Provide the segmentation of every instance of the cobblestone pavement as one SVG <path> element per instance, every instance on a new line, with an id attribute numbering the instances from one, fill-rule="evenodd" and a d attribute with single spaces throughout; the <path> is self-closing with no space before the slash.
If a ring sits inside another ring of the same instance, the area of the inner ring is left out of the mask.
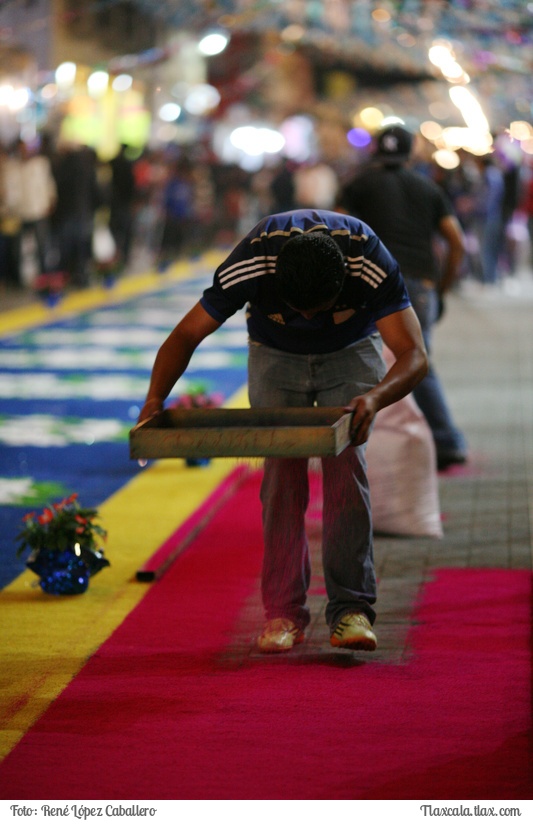
<path id="1" fill-rule="evenodd" d="M 511 293 L 500 289 L 489 293 L 466 288 L 448 299 L 446 312 L 435 333 L 433 360 L 442 381 L 457 424 L 464 430 L 470 444 L 469 464 L 439 473 L 438 480 L 444 535 L 442 539 L 375 536 L 375 556 L 379 583 L 376 628 L 380 647 L 372 654 L 331 649 L 324 617 L 326 600 L 323 594 L 309 595 L 312 618 L 305 643 L 291 651 L 290 658 L 295 664 L 326 658 L 331 665 L 358 666 L 364 661 L 398 665 L 409 658 L 409 634 L 415 604 L 423 586 L 437 568 L 499 567 L 509 569 L 532 569 L 533 497 L 533 281 L 528 278 L 518 283 Z M 263 622 L 259 597 L 256 593 L 243 614 L 232 655 L 257 656 L 253 641 Z M 315 520 L 308 526 L 314 570 L 310 593 L 321 590 L 320 549 L 320 529 Z M 269 657 L 287 662 L 287 655 Z"/>

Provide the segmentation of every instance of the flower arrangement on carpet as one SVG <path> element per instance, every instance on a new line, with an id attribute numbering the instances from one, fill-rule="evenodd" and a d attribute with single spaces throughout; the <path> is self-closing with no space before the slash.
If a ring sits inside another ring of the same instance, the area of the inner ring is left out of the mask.
<path id="1" fill-rule="evenodd" d="M 206 389 L 202 384 L 192 385 L 189 392 L 181 395 L 170 403 L 170 408 L 193 409 L 202 409 L 217 408 L 223 405 L 224 399 L 223 393 L 208 393 Z M 210 462 L 210 458 L 185 458 L 186 465 L 191 467 L 208 465 Z"/>
<path id="2" fill-rule="evenodd" d="M 97 279 L 100 280 L 105 287 L 109 288 L 114 285 L 117 278 L 121 275 L 124 268 L 124 262 L 116 252 L 112 257 L 94 261 L 94 272 Z"/>
<path id="3" fill-rule="evenodd" d="M 218 408 L 223 404 L 224 400 L 222 393 L 215 393 L 209 394 L 206 389 L 201 383 L 196 385 L 192 385 L 190 391 L 179 396 L 170 403 L 170 408 L 198 409 L 209 408 Z"/>
<path id="4" fill-rule="evenodd" d="M 25 565 L 40 577 L 40 586 L 46 593 L 68 595 L 84 593 L 88 587 L 90 578 L 109 564 L 100 545 L 107 538 L 107 531 L 95 521 L 99 514 L 96 509 L 81 506 L 76 492 L 60 501 L 44 508 L 41 513 L 31 512 L 24 515 L 22 528 L 17 536 L 18 545 L 17 552 L 19 556 L 27 549 L 31 550 Z"/>
<path id="5" fill-rule="evenodd" d="M 64 272 L 59 271 L 57 272 L 47 272 L 39 274 L 36 278 L 33 284 L 33 288 L 42 300 L 50 306 L 55 306 L 61 299 L 65 291 L 67 285 L 68 279 Z"/>

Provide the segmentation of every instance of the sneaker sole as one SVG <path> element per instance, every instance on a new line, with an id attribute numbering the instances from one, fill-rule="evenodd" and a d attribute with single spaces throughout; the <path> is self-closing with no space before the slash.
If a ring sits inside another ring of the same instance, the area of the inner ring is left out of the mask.
<path id="1" fill-rule="evenodd" d="M 377 642 L 370 639 L 357 639 L 345 641 L 339 641 L 334 637 L 330 639 L 331 645 L 336 648 L 340 648 L 365 651 L 371 652 L 377 650 Z"/>
<path id="2" fill-rule="evenodd" d="M 285 653 L 289 652 L 297 645 L 303 643 L 304 639 L 303 633 L 301 636 L 296 636 L 292 645 L 288 647 L 273 646 L 271 647 L 262 647 L 258 642 L 257 647 L 261 653 L 270 654 Z"/>

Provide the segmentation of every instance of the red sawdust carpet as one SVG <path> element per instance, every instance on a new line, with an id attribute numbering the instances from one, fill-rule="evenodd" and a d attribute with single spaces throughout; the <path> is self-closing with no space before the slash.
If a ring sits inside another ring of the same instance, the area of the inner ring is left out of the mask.
<path id="1" fill-rule="evenodd" d="M 329 648 L 311 661 L 255 655 L 229 653 L 243 603 L 257 590 L 261 559 L 261 534 L 258 495 L 260 476 L 257 472 L 246 481 L 160 581 L 151 586 L 144 599 L 0 765 L 1 796 L 21 799 L 172 799 L 531 799 L 531 574 L 525 571 L 442 569 L 427 586 L 416 612 L 410 639 L 411 656 L 401 665 L 372 662 L 372 656 L 338 653 Z"/>

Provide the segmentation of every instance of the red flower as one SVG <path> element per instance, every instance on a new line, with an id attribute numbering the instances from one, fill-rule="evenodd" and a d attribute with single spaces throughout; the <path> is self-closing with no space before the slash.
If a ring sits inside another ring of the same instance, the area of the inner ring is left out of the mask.
<path id="1" fill-rule="evenodd" d="M 214 393 L 210 395 L 202 389 L 199 389 L 186 394 L 181 395 L 170 404 L 170 408 L 196 409 L 215 408 L 221 406 L 224 400 L 224 396 L 220 393 Z"/>
<path id="2" fill-rule="evenodd" d="M 34 280 L 34 287 L 40 294 L 50 294 L 59 293 L 63 291 L 66 285 L 67 280 L 66 275 L 62 272 L 55 272 L 51 273 L 42 273 Z"/>
<path id="3" fill-rule="evenodd" d="M 23 527 L 17 536 L 19 543 L 17 555 L 27 548 L 36 551 L 68 547 L 78 543 L 85 549 L 95 550 L 106 535 L 106 530 L 92 520 L 98 516 L 97 510 L 93 508 L 80 506 L 77 493 L 73 494 L 58 502 L 50 504 L 44 508 L 40 514 L 31 512 L 23 516 Z"/>
<path id="4" fill-rule="evenodd" d="M 48 508 L 44 508 L 42 515 L 39 516 L 38 519 L 39 524 L 44 525 L 51 522 L 53 520 L 54 516 L 53 512 Z"/>

